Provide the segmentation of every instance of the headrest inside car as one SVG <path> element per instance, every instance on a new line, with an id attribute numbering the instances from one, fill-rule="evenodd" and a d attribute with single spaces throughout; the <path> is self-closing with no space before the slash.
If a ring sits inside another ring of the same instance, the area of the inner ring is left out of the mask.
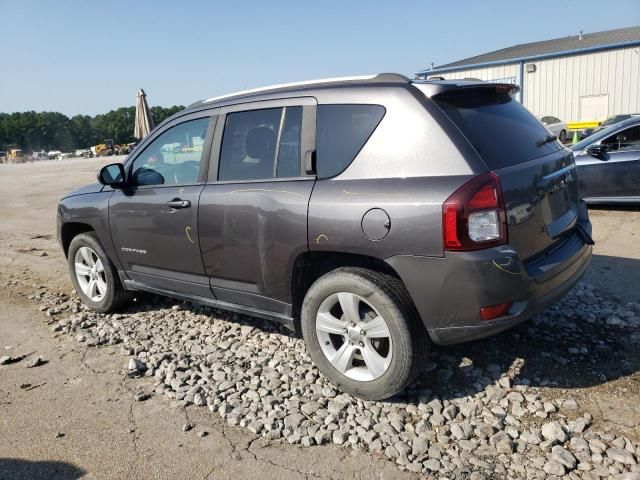
<path id="1" fill-rule="evenodd" d="M 275 153 L 275 143 L 276 137 L 274 131 L 267 127 L 262 126 L 254 128 L 248 132 L 246 139 L 245 148 L 247 154 L 251 157 L 257 159 L 268 159 Z"/>

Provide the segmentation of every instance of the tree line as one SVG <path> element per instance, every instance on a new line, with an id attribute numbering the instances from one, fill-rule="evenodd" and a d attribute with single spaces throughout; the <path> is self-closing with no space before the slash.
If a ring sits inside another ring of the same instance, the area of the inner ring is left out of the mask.
<path id="1" fill-rule="evenodd" d="M 0 150 L 7 150 L 11 148 L 21 148 L 23 152 L 59 150 L 66 152 L 81 148 L 87 148 L 93 145 L 103 143 L 105 139 L 112 139 L 116 144 L 129 143 L 135 141 L 134 136 L 135 106 L 118 108 L 105 114 L 100 114 L 95 116 L 77 115 L 70 118 L 59 112 L 37 112 L 33 111 L 10 113 L 0 113 Z M 156 106 L 150 108 L 156 125 L 175 113 L 183 109 L 183 106 L 174 106 L 167 108 Z"/>

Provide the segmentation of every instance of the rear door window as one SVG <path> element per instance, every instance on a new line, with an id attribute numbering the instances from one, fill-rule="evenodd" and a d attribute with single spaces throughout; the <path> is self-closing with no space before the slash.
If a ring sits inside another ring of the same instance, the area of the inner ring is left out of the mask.
<path id="1" fill-rule="evenodd" d="M 282 114 L 282 108 L 266 109 L 232 113 L 227 115 L 224 131 L 221 151 L 219 173 L 219 180 L 244 180 L 267 179 L 273 178 L 277 138 Z"/>
<path id="2" fill-rule="evenodd" d="M 442 93 L 433 97 L 434 101 L 457 126 L 483 159 L 489 168 L 493 170 L 525 162 L 557 151 L 562 148 L 557 142 L 544 140 L 550 134 L 541 123 L 523 106 L 511 97 L 509 93 L 501 93 L 489 88 L 475 88 L 473 89 L 460 89 Z"/>
<path id="3" fill-rule="evenodd" d="M 229 113 L 226 118 L 221 150 L 218 179 L 222 181 L 239 180 L 267 180 L 275 178 L 299 177 L 301 170 L 300 152 L 302 121 L 302 106 L 263 109 Z"/>
<path id="4" fill-rule="evenodd" d="M 327 104 L 318 106 L 317 110 L 316 159 L 317 178 L 328 178 L 339 174 L 350 164 L 379 124 L 385 113 L 384 107 L 377 105 L 347 104 Z"/>
<path id="5" fill-rule="evenodd" d="M 279 178 L 295 177 L 300 176 L 301 170 L 300 156 L 301 150 L 302 114 L 302 107 L 286 107 L 285 112 L 285 116 L 280 137 L 277 162 L 276 175 Z"/>

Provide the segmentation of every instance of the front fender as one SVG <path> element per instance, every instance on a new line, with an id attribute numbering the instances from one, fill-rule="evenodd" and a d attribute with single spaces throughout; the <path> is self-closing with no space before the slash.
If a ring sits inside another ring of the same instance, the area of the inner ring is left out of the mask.
<path id="1" fill-rule="evenodd" d="M 88 226 L 96 233 L 111 260 L 118 270 L 122 270 L 118 256 L 112 241 L 108 218 L 109 199 L 113 191 L 104 191 L 68 197 L 61 200 L 58 206 L 57 219 L 57 234 L 59 243 L 64 250 L 65 232 L 72 231 L 83 231 L 83 226 Z"/>

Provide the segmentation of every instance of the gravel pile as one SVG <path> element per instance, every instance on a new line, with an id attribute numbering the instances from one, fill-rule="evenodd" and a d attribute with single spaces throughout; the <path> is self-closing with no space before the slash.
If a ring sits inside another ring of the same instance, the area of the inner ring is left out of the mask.
<path id="1" fill-rule="evenodd" d="M 54 295 L 43 289 L 31 297 L 50 318 L 52 331 L 64 333 L 89 346 L 116 345 L 127 359 L 122 370 L 132 377 L 144 376 L 155 379 L 153 391 L 140 396 L 141 401 L 159 392 L 173 399 L 208 408 L 231 425 L 238 425 L 269 439 L 308 446 L 330 443 L 367 450 L 387 457 L 404 469 L 445 478 L 549 478 L 565 476 L 575 479 L 640 479 L 640 445 L 628 438 L 591 429 L 592 418 L 566 388 L 585 387 L 637 371 L 640 340 L 640 305 L 602 298 L 592 286 L 581 283 L 565 300 L 526 324 L 493 339 L 433 351 L 422 375 L 399 397 L 387 402 L 367 402 L 339 392 L 313 366 L 302 341 L 277 324 L 198 306 L 152 297 L 133 304 L 124 314 L 97 315 L 80 304 L 76 296 Z"/>

